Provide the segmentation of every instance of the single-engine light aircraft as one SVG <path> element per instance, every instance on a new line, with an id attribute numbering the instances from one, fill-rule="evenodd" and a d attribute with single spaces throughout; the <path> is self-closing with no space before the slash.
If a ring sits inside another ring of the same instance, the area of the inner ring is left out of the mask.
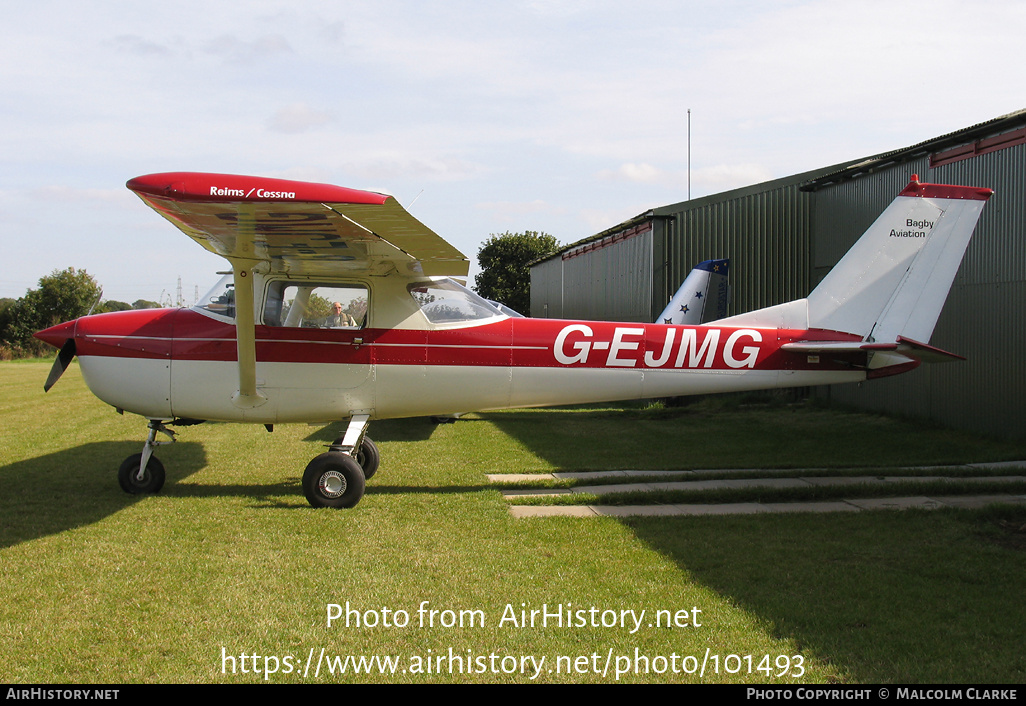
<path id="1" fill-rule="evenodd" d="M 991 189 L 919 183 L 917 175 L 807 298 L 723 319 L 702 326 L 512 318 L 453 280 L 468 275 L 467 257 L 410 215 L 390 196 L 328 185 L 222 174 L 166 173 L 133 178 L 126 185 L 147 204 L 203 247 L 228 259 L 232 270 L 195 306 L 188 309 L 152 309 L 85 316 L 35 334 L 60 350 L 44 389 L 49 390 L 76 354 L 87 385 L 102 401 L 150 420 L 142 452 L 123 461 L 119 482 L 128 493 L 159 492 L 166 473 L 152 450 L 175 439 L 173 427 L 207 420 L 266 424 L 348 422 L 343 434 L 305 468 L 302 486 L 314 507 L 353 507 L 380 463 L 378 450 L 366 433 L 370 420 L 464 412 L 854 382 L 908 371 L 923 362 L 958 358 L 927 344 L 982 209 Z"/>

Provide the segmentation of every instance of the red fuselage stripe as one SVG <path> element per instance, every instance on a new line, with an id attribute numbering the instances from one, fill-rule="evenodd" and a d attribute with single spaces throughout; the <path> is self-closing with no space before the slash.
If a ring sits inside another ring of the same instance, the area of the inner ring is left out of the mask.
<path id="1" fill-rule="evenodd" d="M 866 354 L 857 352 L 818 355 L 780 350 L 782 344 L 806 340 L 859 340 L 848 334 L 820 331 L 672 326 L 653 324 L 531 319 L 503 319 L 478 326 L 440 330 L 384 329 L 337 329 L 256 327 L 257 362 L 531 367 L 550 368 L 602 368 L 632 370 L 843 370 L 864 367 Z M 78 321 L 75 336 L 78 355 L 194 361 L 236 361 L 235 327 L 190 310 L 153 310 L 86 317 Z"/>

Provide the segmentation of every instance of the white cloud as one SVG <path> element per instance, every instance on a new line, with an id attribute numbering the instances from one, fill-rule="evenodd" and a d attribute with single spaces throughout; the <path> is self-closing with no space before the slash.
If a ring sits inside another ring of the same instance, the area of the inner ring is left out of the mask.
<path id="1" fill-rule="evenodd" d="M 290 54 L 294 51 L 284 36 L 277 34 L 264 35 L 252 40 L 243 40 L 233 34 L 223 34 L 205 42 L 202 49 L 207 53 L 222 57 L 227 61 L 238 63 L 249 63 L 256 60 L 270 58 L 283 53 Z"/>
<path id="2" fill-rule="evenodd" d="M 115 204 L 120 207 L 135 203 L 136 197 L 127 189 L 80 188 L 70 186 L 53 184 L 27 189 L 25 193 L 28 198 L 45 202 L 55 206 L 71 204 L 90 206 L 94 205 L 101 208 L 109 208 L 109 204 Z"/>
<path id="3" fill-rule="evenodd" d="M 269 125 L 270 129 L 279 132 L 290 134 L 302 133 L 328 124 L 333 121 L 332 112 L 313 108 L 305 103 L 296 103 L 277 110 L 271 118 Z"/>
<path id="4" fill-rule="evenodd" d="M 631 182 L 638 183 L 671 185 L 675 186 L 679 184 L 681 177 L 680 173 L 669 172 L 647 163 L 626 163 L 613 170 L 608 169 L 598 172 L 597 177 L 602 180 Z M 686 183 L 686 172 L 684 178 Z"/>
<path id="5" fill-rule="evenodd" d="M 549 215 L 556 215 L 561 216 L 566 213 L 566 208 L 555 206 L 542 199 L 537 199 L 529 202 L 497 201 L 476 203 L 475 208 L 491 214 L 500 221 L 505 222 L 516 220 L 522 220 L 524 216 Z"/>
<path id="6" fill-rule="evenodd" d="M 116 35 L 109 43 L 120 51 L 137 55 L 147 55 L 168 56 L 172 54 L 172 50 L 166 46 L 149 40 L 139 35 L 131 34 Z"/>
<path id="7" fill-rule="evenodd" d="M 346 166 L 354 173 L 365 179 L 380 180 L 399 180 L 462 181 L 483 175 L 486 170 L 482 165 L 458 158 L 441 156 L 435 157 L 420 157 L 395 154 L 383 154 L 379 157 L 376 155 L 366 156 L 356 161 L 350 161 Z"/>
<path id="8" fill-rule="evenodd" d="M 692 175 L 692 186 L 693 194 L 700 192 L 708 194 L 772 180 L 776 176 L 764 165 L 752 163 L 746 164 L 729 164 L 715 165 L 693 170 Z"/>

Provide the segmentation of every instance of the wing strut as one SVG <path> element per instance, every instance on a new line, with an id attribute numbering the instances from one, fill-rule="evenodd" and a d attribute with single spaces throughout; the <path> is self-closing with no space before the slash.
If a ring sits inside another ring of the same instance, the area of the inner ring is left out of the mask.
<path id="1" fill-rule="evenodd" d="M 255 338 L 254 267 L 259 261 L 254 257 L 256 220 L 254 204 L 241 204 L 238 213 L 238 231 L 237 238 L 238 256 L 228 258 L 232 265 L 235 295 L 235 315 L 239 377 L 239 389 L 232 397 L 233 404 L 242 409 L 258 407 L 267 401 L 267 397 L 257 390 Z"/>
<path id="2" fill-rule="evenodd" d="M 239 370 L 239 389 L 232 397 L 233 404 L 241 408 L 252 408 L 264 404 L 268 398 L 257 390 L 256 371 L 253 262 L 234 260 L 232 262 L 234 279 L 238 366 Z"/>

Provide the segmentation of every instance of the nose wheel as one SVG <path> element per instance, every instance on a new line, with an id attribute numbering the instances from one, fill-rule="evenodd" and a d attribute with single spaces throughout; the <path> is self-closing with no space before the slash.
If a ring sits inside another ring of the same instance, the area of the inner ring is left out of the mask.
<path id="1" fill-rule="evenodd" d="M 140 475 L 142 453 L 128 456 L 120 467 L 118 473 L 119 484 L 124 491 L 131 494 L 141 494 L 156 493 L 160 491 L 165 481 L 165 470 L 163 464 L 155 457 L 151 455 Z"/>
<path id="2" fill-rule="evenodd" d="M 159 492 L 165 483 L 165 470 L 163 465 L 152 453 L 154 447 L 174 443 L 175 439 L 175 432 L 167 428 L 161 420 L 150 420 L 148 425 L 149 431 L 148 436 L 141 453 L 131 455 L 122 462 L 118 472 L 119 483 L 124 491 L 131 494 L 146 494 Z M 157 432 L 169 437 L 169 441 L 156 441 Z"/>

